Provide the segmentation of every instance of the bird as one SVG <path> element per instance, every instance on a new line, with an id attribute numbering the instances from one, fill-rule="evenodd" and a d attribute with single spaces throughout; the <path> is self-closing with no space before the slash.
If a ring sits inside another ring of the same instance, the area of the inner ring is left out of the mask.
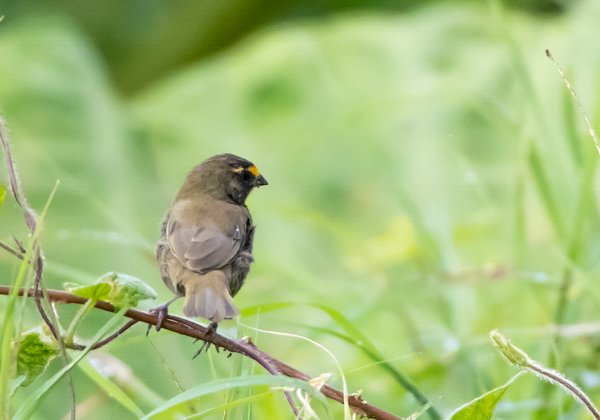
<path id="1" fill-rule="evenodd" d="M 161 225 L 161 235 L 156 247 L 156 256 L 162 280 L 176 297 L 154 309 L 159 318 L 155 328 L 159 330 L 166 316 L 169 304 L 181 297 L 185 298 L 183 312 L 186 317 L 200 317 L 211 321 L 210 328 L 216 329 L 217 324 L 225 319 L 235 318 L 240 313 L 233 300 L 243 285 L 254 259 L 252 252 L 255 228 L 251 215 L 245 203 L 250 192 L 254 189 L 269 184 L 256 165 L 244 158 L 228 153 L 210 157 L 192 169 L 178 191 Z"/>

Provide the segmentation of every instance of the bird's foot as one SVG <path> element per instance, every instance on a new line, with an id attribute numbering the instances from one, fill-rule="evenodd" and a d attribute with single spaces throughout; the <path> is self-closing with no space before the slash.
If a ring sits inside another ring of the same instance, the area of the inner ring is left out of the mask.
<path id="1" fill-rule="evenodd" d="M 157 333 L 161 329 L 164 321 L 168 314 L 168 306 L 170 302 L 163 304 L 149 310 L 149 312 L 157 316 L 157 321 L 155 326 Z M 147 327 L 146 335 L 148 335 L 152 328 L 153 324 L 148 324 L 148 329 Z"/>
<path id="2" fill-rule="evenodd" d="M 157 315 L 156 331 L 159 332 L 162 327 L 163 322 L 167 318 L 169 305 L 182 296 L 175 296 L 175 297 L 163 304 L 149 310 L 150 313 Z M 147 336 L 152 328 L 152 324 L 148 324 L 148 328 L 146 334 Z"/>
<path id="3" fill-rule="evenodd" d="M 212 342 L 208 341 L 213 334 L 215 334 L 218 326 L 218 323 L 214 322 L 211 322 L 208 327 L 206 332 L 204 336 L 204 342 L 201 347 L 196 353 L 193 357 L 192 359 L 194 359 L 200 355 L 203 351 L 207 352 L 210 347 L 211 343 Z M 215 346 L 217 353 L 221 352 L 220 351 L 219 347 Z"/>

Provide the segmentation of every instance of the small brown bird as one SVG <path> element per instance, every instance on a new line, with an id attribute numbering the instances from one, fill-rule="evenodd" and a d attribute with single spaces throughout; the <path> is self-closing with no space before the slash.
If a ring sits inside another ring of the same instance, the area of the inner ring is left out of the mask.
<path id="1" fill-rule="evenodd" d="M 251 189 L 269 184 L 255 165 L 246 159 L 230 154 L 220 154 L 205 160 L 188 174 L 162 224 L 161 237 L 157 245 L 156 256 L 163 281 L 175 295 L 174 299 L 156 309 L 159 316 L 158 330 L 165 318 L 168 305 L 179 297 L 185 296 L 184 314 L 189 317 L 202 317 L 208 319 L 214 327 L 220 321 L 238 316 L 239 312 L 232 299 L 241 288 L 253 261 L 252 248 L 255 227 L 245 201 Z"/>

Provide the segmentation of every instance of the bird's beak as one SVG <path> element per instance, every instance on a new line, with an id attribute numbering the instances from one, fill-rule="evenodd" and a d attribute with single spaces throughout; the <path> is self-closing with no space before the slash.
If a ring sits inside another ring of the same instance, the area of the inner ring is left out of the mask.
<path id="1" fill-rule="evenodd" d="M 260 175 L 256 178 L 255 185 L 256 187 L 260 187 L 263 186 L 268 185 L 268 183 L 266 179 L 261 175 Z"/>

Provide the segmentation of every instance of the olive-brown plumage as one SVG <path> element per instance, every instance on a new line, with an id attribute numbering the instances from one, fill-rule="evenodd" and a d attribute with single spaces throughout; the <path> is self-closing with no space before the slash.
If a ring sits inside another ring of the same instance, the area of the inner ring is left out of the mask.
<path id="1" fill-rule="evenodd" d="M 188 174 L 163 222 L 156 253 L 163 281 L 176 296 L 185 296 L 184 315 L 191 317 L 203 317 L 215 323 L 237 316 L 239 312 L 232 299 L 242 286 L 253 260 L 252 251 L 254 228 L 251 216 L 245 204 L 245 200 L 252 189 L 268 183 L 252 162 L 231 154 L 221 154 L 208 159 L 196 167 Z"/>

